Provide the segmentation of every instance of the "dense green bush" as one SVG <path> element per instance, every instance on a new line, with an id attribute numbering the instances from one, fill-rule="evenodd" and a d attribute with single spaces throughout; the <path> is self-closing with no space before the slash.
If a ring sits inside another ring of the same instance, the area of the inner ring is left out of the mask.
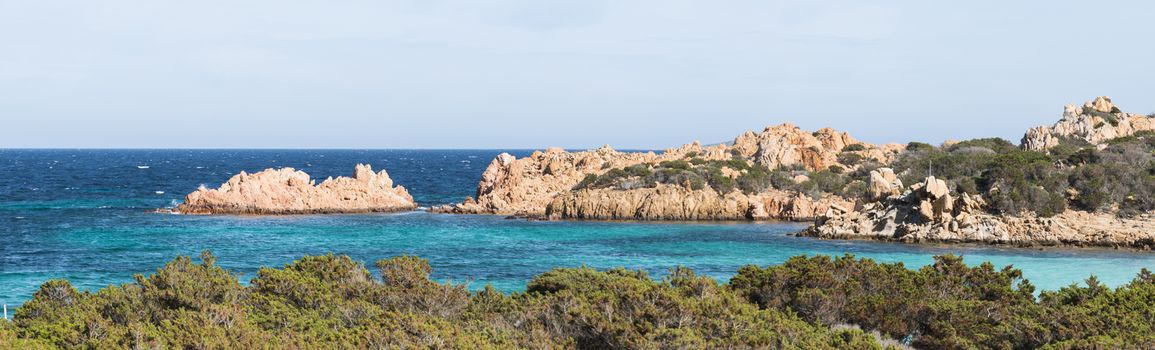
<path id="1" fill-rule="evenodd" d="M 851 144 L 844 147 L 841 151 L 842 152 L 852 152 L 861 151 L 866 149 L 865 145 L 864 145 L 860 143 L 854 143 L 856 144 Z"/>
<path id="2" fill-rule="evenodd" d="M 280 269 L 263 268 L 247 287 L 239 284 L 236 275 L 219 268 L 209 254 L 203 254 L 201 264 L 181 256 L 149 277 L 137 276 L 134 283 L 109 287 L 96 292 L 80 292 L 63 280 L 48 281 L 16 314 L 13 322 L 0 321 L 0 347 L 21 349 L 82 348 L 248 349 L 269 348 L 306 349 L 366 348 L 430 349 L 699 349 L 704 348 L 881 349 L 875 338 L 859 330 L 830 328 L 808 323 L 789 313 L 757 307 L 711 279 L 680 267 L 660 281 L 651 280 L 644 272 L 621 269 L 599 271 L 589 268 L 555 269 L 532 279 L 525 293 L 503 294 L 488 286 L 479 292 L 468 292 L 463 285 L 429 281 L 430 267 L 424 259 L 405 256 L 377 261 L 379 275 L 375 277 L 359 263 L 345 256 L 307 256 Z"/>
<path id="3" fill-rule="evenodd" d="M 751 164 L 743 159 L 715 160 L 705 160 L 701 158 L 693 158 L 686 160 L 663 161 L 656 165 L 639 164 L 623 168 L 612 169 L 600 175 L 589 174 L 574 189 L 591 189 L 604 188 L 627 189 L 654 187 L 660 184 L 687 185 L 692 189 L 697 190 L 708 187 L 722 194 L 738 189 L 750 193 L 757 192 L 772 188 L 769 181 L 770 171 L 764 167 Z M 723 172 L 724 167 L 740 173 L 737 177 L 732 178 Z"/>
<path id="4" fill-rule="evenodd" d="M 931 151 L 937 149 L 932 145 L 921 142 L 910 142 L 906 145 L 905 150 L 911 152 L 920 152 Z"/>
<path id="5" fill-rule="evenodd" d="M 1067 188 L 1067 176 L 1065 171 L 1056 167 L 1053 158 L 1044 153 L 1020 150 L 998 155 L 984 172 L 981 178 L 980 184 L 985 192 L 992 209 L 997 213 L 1011 215 L 1018 215 L 1032 211 L 1042 217 L 1052 216 L 1067 209 L 1067 201 L 1064 196 Z"/>
<path id="6" fill-rule="evenodd" d="M 137 276 L 134 282 L 90 292 L 79 291 L 63 280 L 47 281 L 10 321 L 0 321 L 0 348 L 35 349 L 74 348 L 170 348 L 193 349 L 274 348 L 304 349 L 329 348 L 550 349 L 703 349 L 708 348 L 881 349 L 880 342 L 930 349 L 1054 349 L 1151 348 L 1155 343 L 1155 275 L 1144 269 L 1131 283 L 1112 289 L 1091 278 L 1084 284 L 1040 293 L 1014 268 L 997 269 L 989 263 L 968 267 L 959 256 L 938 256 L 932 264 L 913 271 L 900 263 L 886 264 L 852 257 L 798 256 L 778 266 L 741 268 L 726 286 L 680 266 L 656 281 L 641 271 L 620 268 L 601 271 L 586 267 L 553 269 L 530 280 L 524 293 L 501 293 L 489 286 L 471 293 L 461 284 L 430 281 L 431 268 L 424 259 L 404 255 L 376 262 L 377 276 L 347 256 L 307 256 L 280 269 L 262 268 L 248 286 L 239 285 L 236 275 L 217 266 L 212 255 L 202 254 L 201 264 L 181 256 L 149 277 Z"/>
<path id="7" fill-rule="evenodd" d="M 782 265 L 763 268 L 749 266 L 742 268 L 730 282 L 731 289 L 763 308 L 775 310 L 790 310 L 809 321 L 824 325 L 855 324 L 864 329 L 878 331 L 895 339 L 904 339 L 916 348 L 939 349 L 1026 349 L 1044 348 L 1059 349 L 1150 348 L 1155 342 L 1155 276 L 1145 270 L 1131 283 L 1113 290 L 1105 287 L 1092 278 L 1082 287 L 1073 285 L 1058 291 L 1043 291 L 1036 301 L 1033 286 L 1014 268 L 995 269 L 989 262 L 969 268 L 956 256 L 938 256 L 933 264 L 917 270 L 909 270 L 901 264 L 880 264 L 868 259 L 817 256 L 792 258 Z"/>
<path id="8" fill-rule="evenodd" d="M 999 154 L 1015 151 L 1019 149 L 1016 145 L 1002 138 L 981 138 L 962 141 L 949 146 L 947 150 L 952 152 L 962 149 L 975 147 L 988 149 Z"/>
<path id="9" fill-rule="evenodd" d="M 851 153 L 847 152 L 845 153 L 841 153 L 836 156 L 839 163 L 852 166 L 857 165 L 863 162 L 864 158 L 863 156 L 857 153 Z"/>

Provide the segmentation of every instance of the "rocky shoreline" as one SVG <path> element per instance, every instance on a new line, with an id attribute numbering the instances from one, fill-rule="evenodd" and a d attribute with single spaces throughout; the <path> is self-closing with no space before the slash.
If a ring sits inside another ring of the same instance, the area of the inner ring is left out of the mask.
<path id="1" fill-rule="evenodd" d="M 1133 248 L 1147 250 L 1155 248 L 1155 219 L 1146 214 L 1133 218 L 1123 218 L 1113 213 L 1092 213 L 1068 210 L 1051 217 L 996 215 L 986 212 L 986 203 L 981 196 L 951 193 L 943 180 L 928 177 L 922 182 L 904 189 L 889 187 L 894 179 L 889 168 L 873 171 L 870 178 L 884 183 L 872 183 L 871 189 L 884 196 L 864 205 L 858 211 L 835 207 L 816 219 L 813 225 L 800 232 L 798 236 L 831 239 L 866 239 L 912 243 L 967 243 L 1004 244 L 1018 246 L 1055 246 Z"/>
<path id="2" fill-rule="evenodd" d="M 195 215 L 226 214 L 253 215 L 331 214 L 346 213 L 392 212 L 413 210 L 416 206 L 412 197 L 402 185 L 395 186 L 385 170 L 375 173 L 369 165 L 357 164 L 352 177 L 329 178 L 318 184 L 306 173 L 292 168 L 270 169 L 251 174 L 240 172 L 216 189 L 201 188 L 187 195 L 185 201 L 174 209 L 175 213 Z"/>

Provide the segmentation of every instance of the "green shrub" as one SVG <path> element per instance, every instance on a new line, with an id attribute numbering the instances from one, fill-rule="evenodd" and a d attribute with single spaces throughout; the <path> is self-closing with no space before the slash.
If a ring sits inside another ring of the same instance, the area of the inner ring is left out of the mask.
<path id="1" fill-rule="evenodd" d="M 745 160 L 739 159 L 733 159 L 725 161 L 724 165 L 735 170 L 752 170 L 756 168 L 764 168 L 760 166 L 753 166 Z"/>
<path id="2" fill-rule="evenodd" d="M 839 163 L 853 166 L 859 164 L 863 161 L 864 157 L 862 155 L 855 153 L 841 153 L 837 155 L 837 159 Z"/>
<path id="3" fill-rule="evenodd" d="M 936 149 L 933 145 L 921 142 L 909 142 L 906 147 L 905 150 L 909 152 L 921 152 L 932 151 Z"/>
<path id="4" fill-rule="evenodd" d="M 502 293 L 489 286 L 472 294 L 459 284 L 433 282 L 427 260 L 405 255 L 375 262 L 380 274 L 377 279 L 358 262 L 342 255 L 306 256 L 279 269 L 263 268 L 247 287 L 239 284 L 236 275 L 215 265 L 215 259 L 206 253 L 199 264 L 180 256 L 150 276 L 92 292 L 81 292 L 64 280 L 47 281 L 17 312 L 12 322 L 0 320 L 0 347 L 24 349 L 75 348 L 170 348 L 193 349 L 272 348 L 620 349 L 711 348 L 882 349 L 879 340 L 862 330 L 880 333 L 882 340 L 930 349 L 1023 349 L 1148 348 L 1155 343 L 1155 274 L 1145 269 L 1128 284 L 1111 289 L 1092 277 L 1083 284 L 1035 294 L 1034 286 L 1012 267 L 999 269 L 987 262 L 970 267 L 958 256 L 936 256 L 932 264 L 918 269 L 853 257 L 797 256 L 773 267 L 743 266 L 726 286 L 681 266 L 656 281 L 643 271 L 618 268 L 600 271 L 587 267 L 553 269 L 531 279 L 523 293 Z"/>
<path id="5" fill-rule="evenodd" d="M 624 168 L 625 176 L 636 177 L 642 177 L 650 175 L 652 172 L 648 164 L 637 164 Z"/>
<path id="6" fill-rule="evenodd" d="M 285 348 L 416 348 L 481 349 L 731 348 L 881 349 L 877 341 L 860 330 L 831 328 L 810 324 L 786 312 L 758 308 L 715 281 L 682 267 L 657 282 L 641 271 L 621 269 L 598 271 L 590 268 L 556 269 L 535 277 L 522 293 L 504 294 L 489 287 L 472 294 L 461 285 L 429 281 L 430 267 L 422 258 L 403 256 L 377 261 L 381 280 L 374 279 L 360 263 L 342 255 L 307 256 L 280 269 L 263 268 L 248 287 L 238 285 L 235 275 L 216 267 L 211 256 L 205 253 L 199 265 L 182 256 L 150 276 L 138 278 L 135 283 L 109 287 L 94 293 L 76 291 L 67 281 L 49 281 L 17 312 L 14 322 L 0 321 L 0 347 L 27 349 L 68 348 L 176 348 L 180 349 Z"/>
<path id="7" fill-rule="evenodd" d="M 962 141 L 950 146 L 947 151 L 953 151 L 964 148 L 971 147 L 979 147 L 989 149 L 1000 154 L 1018 150 L 1020 148 L 1005 139 L 999 138 L 981 138 Z"/>
<path id="8" fill-rule="evenodd" d="M 865 145 L 864 145 L 860 143 L 854 143 L 856 144 L 851 144 L 844 147 L 841 151 L 842 152 L 852 152 L 861 151 L 866 149 Z"/>
<path id="9" fill-rule="evenodd" d="M 691 164 L 684 160 L 670 160 L 668 161 L 663 161 L 659 163 L 659 167 L 664 168 L 671 169 L 684 170 L 688 170 L 691 168 Z"/>
<path id="10" fill-rule="evenodd" d="M 958 348 L 1022 349 L 1047 348 L 1061 349 L 1100 345 L 1110 348 L 1144 348 L 1155 340 L 1152 322 L 1155 318 L 1155 276 L 1144 270 L 1131 284 L 1110 290 L 1091 278 L 1084 287 L 1074 286 L 1041 294 L 1037 301 L 1034 297 L 1034 287 L 1022 277 L 1021 272 L 1012 268 L 996 269 L 988 263 L 968 268 L 958 256 L 938 256 L 932 265 L 911 271 L 900 264 L 880 264 L 868 259 L 855 259 L 850 256 L 836 257 L 793 257 L 782 265 L 761 268 L 753 266 L 743 267 L 730 281 L 730 289 L 763 308 L 790 310 L 809 321 L 824 325 L 855 324 L 895 339 L 906 339 L 916 348 L 948 349 Z"/>

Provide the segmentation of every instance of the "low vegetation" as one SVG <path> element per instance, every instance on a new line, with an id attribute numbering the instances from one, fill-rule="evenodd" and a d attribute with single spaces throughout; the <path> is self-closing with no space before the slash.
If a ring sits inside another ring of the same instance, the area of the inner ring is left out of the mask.
<path id="1" fill-rule="evenodd" d="M 137 276 L 134 282 L 90 292 L 79 291 L 63 280 L 48 281 L 17 311 L 13 321 L 0 321 L 0 347 L 28 349 L 81 348 L 171 348 L 194 349 L 274 348 L 300 349 L 331 348 L 552 349 L 694 349 L 717 348 L 863 349 L 901 348 L 956 349 L 1037 349 L 1149 348 L 1155 344 L 1155 276 L 1145 270 L 1131 283 L 1111 290 L 1091 278 L 1086 284 L 1038 294 L 1018 270 L 984 264 L 969 268 L 956 256 L 937 256 L 934 264 L 917 270 L 851 257 L 795 257 L 779 266 L 741 268 L 729 284 L 720 284 L 687 268 L 676 268 L 657 281 L 641 271 L 623 269 L 559 268 L 533 278 L 522 292 L 505 294 L 488 287 L 472 293 L 462 284 L 433 282 L 427 261 L 406 255 L 376 262 L 376 275 L 346 256 L 307 256 L 280 269 L 263 268 L 247 286 L 239 284 L 237 275 L 219 267 L 207 252 L 198 263 L 181 256 L 149 276 Z"/>
<path id="2" fill-rule="evenodd" d="M 729 160 L 708 160 L 695 157 L 684 160 L 666 161 L 655 164 L 639 164 L 623 168 L 610 169 L 600 175 L 592 174 L 586 176 L 574 189 L 595 189 L 608 188 L 624 190 L 655 187 L 661 184 L 686 186 L 695 190 L 710 188 L 722 195 L 736 190 L 749 194 L 775 189 L 805 193 L 818 197 L 824 193 L 832 193 L 845 196 L 860 196 L 865 190 L 865 182 L 853 180 L 845 174 L 845 168 L 836 165 L 820 171 L 807 171 L 801 167 L 784 167 L 777 169 L 772 169 L 735 157 Z M 853 153 L 843 154 L 858 156 L 857 160 L 861 161 L 861 157 Z"/>
<path id="3" fill-rule="evenodd" d="M 665 161 L 655 164 L 638 164 L 623 168 L 614 168 L 600 175 L 590 174 L 578 184 L 574 189 L 590 189 L 607 188 L 622 189 L 651 188 L 661 184 L 668 184 L 686 186 L 695 190 L 700 190 L 708 187 L 720 193 L 727 193 L 736 189 L 749 193 L 760 192 L 771 186 L 769 169 L 748 162 L 739 158 L 724 161 L 714 160 L 708 161 L 698 157 L 687 158 L 689 159 Z"/>

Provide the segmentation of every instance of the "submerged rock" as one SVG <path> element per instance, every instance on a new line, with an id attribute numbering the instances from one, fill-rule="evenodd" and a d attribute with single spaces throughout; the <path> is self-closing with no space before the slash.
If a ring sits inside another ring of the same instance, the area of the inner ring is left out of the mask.
<path id="1" fill-rule="evenodd" d="M 187 195 L 185 201 L 176 208 L 177 212 L 184 214 L 246 214 L 265 215 L 386 212 L 413 210 L 416 206 L 412 197 L 402 185 L 395 186 L 385 170 L 375 173 L 369 165 L 357 164 L 352 178 L 346 177 L 328 178 L 317 186 L 307 173 L 291 168 L 269 169 L 253 174 L 241 172 L 216 189 L 201 188 Z"/>

